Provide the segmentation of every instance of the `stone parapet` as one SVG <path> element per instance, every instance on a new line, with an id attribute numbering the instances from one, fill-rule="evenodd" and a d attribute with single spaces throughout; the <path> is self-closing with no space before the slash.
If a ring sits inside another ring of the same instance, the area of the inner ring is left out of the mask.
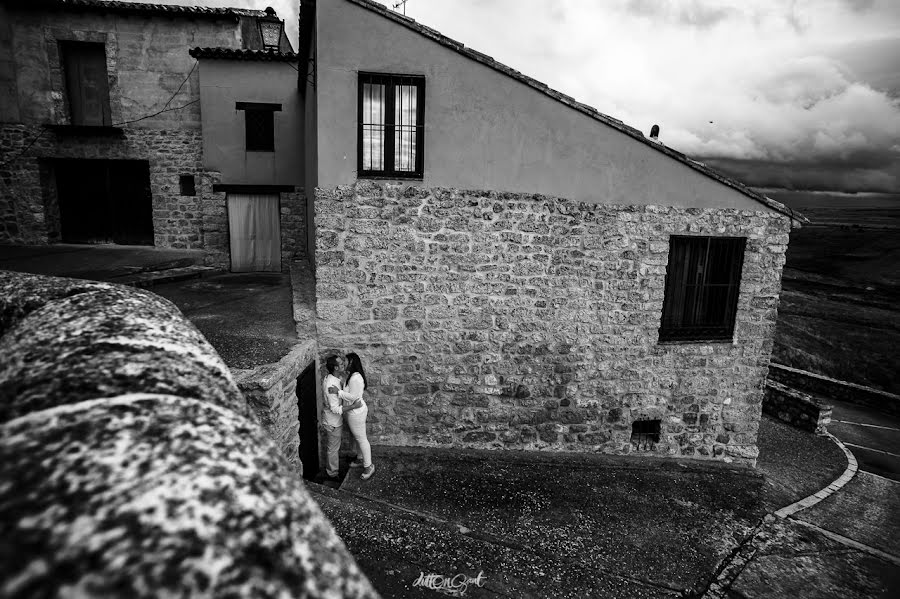
<path id="1" fill-rule="evenodd" d="M 0 271 L 0 520 L 0 596 L 130 596 L 377 597 L 272 438 L 254 421 L 227 368 L 202 336 L 171 303 L 148 292 L 113 285 Z"/>
<path id="2" fill-rule="evenodd" d="M 900 415 L 900 396 L 888 392 L 806 371 L 779 364 L 771 364 L 769 368 L 769 378 L 788 387 L 828 399 L 848 402 L 867 407 L 892 415 Z"/>
<path id="3" fill-rule="evenodd" d="M 238 387 L 243 393 L 256 418 L 278 445 L 284 458 L 302 475 L 302 467 L 299 460 L 298 451 L 300 443 L 300 428 L 298 398 L 296 394 L 297 380 L 301 373 L 315 360 L 316 343 L 313 338 L 299 343 L 283 358 L 275 364 L 269 364 L 250 370 L 234 372 Z"/>
<path id="4" fill-rule="evenodd" d="M 831 419 L 832 407 L 821 400 L 773 381 L 768 381 L 766 386 L 763 404 L 763 412 L 781 420 L 797 428 L 815 433 L 824 434 Z"/>
<path id="5" fill-rule="evenodd" d="M 535 195 L 409 187 L 360 180 L 356 185 L 316 190 L 317 325 L 321 358 L 328 353 L 359 352 L 367 369 L 370 431 L 373 442 L 386 444 L 628 453 L 640 451 L 658 455 L 718 459 L 754 464 L 757 454 L 756 439 L 790 224 L 785 216 L 767 211 L 591 204 Z M 670 234 L 743 236 L 747 238 L 734 341 L 664 344 L 657 342 L 670 240 Z M 631 445 L 632 422 L 660 419 L 660 441 L 648 447 Z"/>

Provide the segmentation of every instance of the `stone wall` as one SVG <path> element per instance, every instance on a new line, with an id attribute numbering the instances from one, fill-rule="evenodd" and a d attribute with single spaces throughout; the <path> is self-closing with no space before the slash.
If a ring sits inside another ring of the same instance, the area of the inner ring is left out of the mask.
<path id="1" fill-rule="evenodd" d="M 172 303 L 151 293 L 115 285 L 0 271 L 0 470 L 0 596 L 141 597 L 184 596 L 321 597 L 373 597 L 377 596 L 274 442 L 254 420 L 229 371 L 206 340 Z"/>
<path id="2" fill-rule="evenodd" d="M 295 346 L 288 354 L 275 364 L 268 364 L 248 371 L 234 371 L 236 382 L 257 419 L 276 442 L 286 460 L 302 475 L 303 471 L 298 454 L 300 442 L 299 406 L 296 391 L 298 377 L 316 358 L 316 343 L 314 339 L 307 339 Z"/>
<path id="3" fill-rule="evenodd" d="M 290 270 L 290 264 L 293 260 L 307 257 L 307 226 L 306 222 L 307 206 L 307 200 L 303 188 L 299 187 L 293 192 L 281 192 L 280 197 L 280 211 L 282 270 L 286 272 Z"/>
<path id="4" fill-rule="evenodd" d="M 146 160 L 149 164 L 153 214 L 154 244 L 158 247 L 207 250 L 206 264 L 226 268 L 230 266 L 230 255 L 226 193 L 213 191 L 213 186 L 221 182 L 221 173 L 203 170 L 201 130 L 188 128 L 166 130 L 126 128 L 122 137 L 88 137 L 66 134 L 62 135 L 37 127 L 7 124 L 0 127 L 0 243 L 44 244 L 60 241 L 60 220 L 53 163 L 54 159 Z M 281 192 L 282 269 L 287 272 L 290 261 L 306 254 L 306 197 L 301 187 L 293 192 Z M 196 196 L 181 196 L 179 181 L 181 174 L 195 177 Z M 5 164 L 9 157 L 16 156 L 36 137 L 26 156 Z"/>
<path id="5" fill-rule="evenodd" d="M 121 137 L 89 137 L 56 133 L 38 126 L 6 124 L 0 127 L 0 192 L 0 242 L 38 244 L 60 241 L 60 222 L 53 170 L 53 159 L 148 160 L 153 212 L 154 242 L 159 247 L 198 249 L 203 248 L 203 197 L 213 193 L 202 169 L 202 141 L 200 128 L 156 129 L 127 129 Z M 195 175 L 197 196 L 180 196 L 179 175 Z M 17 157 L 29 145 L 27 156 Z M 8 164 L 4 164 L 12 157 L 18 158 Z"/>
<path id="6" fill-rule="evenodd" d="M 355 185 L 317 191 L 315 204 L 319 356 L 352 350 L 360 353 L 369 374 L 370 432 L 375 443 L 630 453 L 631 423 L 638 419 L 661 419 L 661 439 L 649 451 L 655 454 L 755 462 L 757 432 L 790 223 L 786 217 L 767 211 L 586 204 L 542 196 L 410 187 L 361 181 Z M 657 343 L 670 234 L 747 236 L 734 342 L 667 344 Z"/>
<path id="7" fill-rule="evenodd" d="M 781 420 L 799 429 L 817 433 L 825 433 L 827 426 L 831 421 L 832 407 L 821 400 L 773 381 L 768 381 L 766 386 L 763 404 L 763 412 Z"/>
<path id="8" fill-rule="evenodd" d="M 891 415 L 900 415 L 900 396 L 882 390 L 832 378 L 822 375 L 778 364 L 770 364 L 769 378 L 791 388 L 829 400 L 844 401 L 868 407 Z"/>

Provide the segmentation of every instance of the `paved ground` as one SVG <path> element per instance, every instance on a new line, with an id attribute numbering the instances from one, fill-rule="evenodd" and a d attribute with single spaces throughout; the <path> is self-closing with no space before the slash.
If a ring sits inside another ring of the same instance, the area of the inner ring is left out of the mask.
<path id="1" fill-rule="evenodd" d="M 861 597 L 900 592 L 900 567 L 890 560 L 853 547 L 799 521 L 763 517 L 826 486 L 844 471 L 847 459 L 832 441 L 793 429 L 764 416 L 760 433 L 760 460 L 756 471 L 685 461 L 584 456 L 376 447 L 374 453 L 378 469 L 371 481 L 360 481 L 358 470 L 343 465 L 340 491 L 314 484 L 308 485 L 358 562 L 384 597 L 438 596 L 412 584 L 422 574 L 483 576 L 483 588 L 470 583 L 465 596 L 556 597 L 784 597 Z M 881 525 L 881 547 L 895 551 L 890 534 L 897 531 L 900 508 L 881 495 L 872 500 L 884 507 L 854 518 L 872 543 Z M 832 522 L 845 520 L 847 505 L 819 503 L 822 513 L 809 511 L 809 520 L 851 534 Z M 857 495 L 873 492 L 867 485 Z"/>
<path id="2" fill-rule="evenodd" d="M 144 287 L 172 301 L 207 338 L 229 367 L 243 369 L 276 362 L 288 353 L 297 340 L 293 313 L 290 277 L 287 273 L 226 273 L 202 267 L 203 251 L 177 250 L 141 246 L 59 244 L 42 246 L 0 246 L 0 269 L 136 285 Z"/>
<path id="3" fill-rule="evenodd" d="M 862 470 L 895 480 L 900 482 L 900 418 L 875 412 L 849 403 L 828 400 L 833 406 L 832 422 L 827 429 L 848 446 L 856 457 Z"/>
<path id="4" fill-rule="evenodd" d="M 297 341 L 297 337 L 292 312 L 292 295 L 289 275 L 285 273 L 222 273 L 197 279 L 153 286 L 150 290 L 172 301 L 205 336 L 230 368 L 247 369 L 264 364 L 277 362 L 288 353 Z"/>
<path id="5" fill-rule="evenodd" d="M 16 246 L 0 245 L 0 269 L 39 274 L 80 278 L 113 282 L 138 272 L 155 271 L 202 264 L 204 253 L 198 250 L 184 250 L 166 249 L 143 246 L 66 244 L 32 246 Z"/>

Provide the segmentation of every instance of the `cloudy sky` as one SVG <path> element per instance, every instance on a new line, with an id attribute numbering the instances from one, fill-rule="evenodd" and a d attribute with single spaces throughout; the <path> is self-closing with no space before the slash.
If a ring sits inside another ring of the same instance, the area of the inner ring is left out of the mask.
<path id="1" fill-rule="evenodd" d="M 660 124 L 662 142 L 755 185 L 826 189 L 900 191 L 900 0 L 505 0 L 408 0 L 407 15 L 647 133 L 653 124 Z M 212 0 L 206 5 L 273 6 L 288 23 L 289 33 L 296 44 L 296 2 L 281 0 Z M 382 0 L 389 7 L 397 0 Z"/>

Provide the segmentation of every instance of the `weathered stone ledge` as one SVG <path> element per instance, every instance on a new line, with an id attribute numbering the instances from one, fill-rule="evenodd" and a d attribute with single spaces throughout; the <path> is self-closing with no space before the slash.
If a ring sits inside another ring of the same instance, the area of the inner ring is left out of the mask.
<path id="1" fill-rule="evenodd" d="M 0 556 L 0 596 L 130 596 L 376 597 L 277 445 L 254 419 L 226 367 L 199 332 L 168 302 L 148 292 L 113 285 L 0 271 Z"/>

